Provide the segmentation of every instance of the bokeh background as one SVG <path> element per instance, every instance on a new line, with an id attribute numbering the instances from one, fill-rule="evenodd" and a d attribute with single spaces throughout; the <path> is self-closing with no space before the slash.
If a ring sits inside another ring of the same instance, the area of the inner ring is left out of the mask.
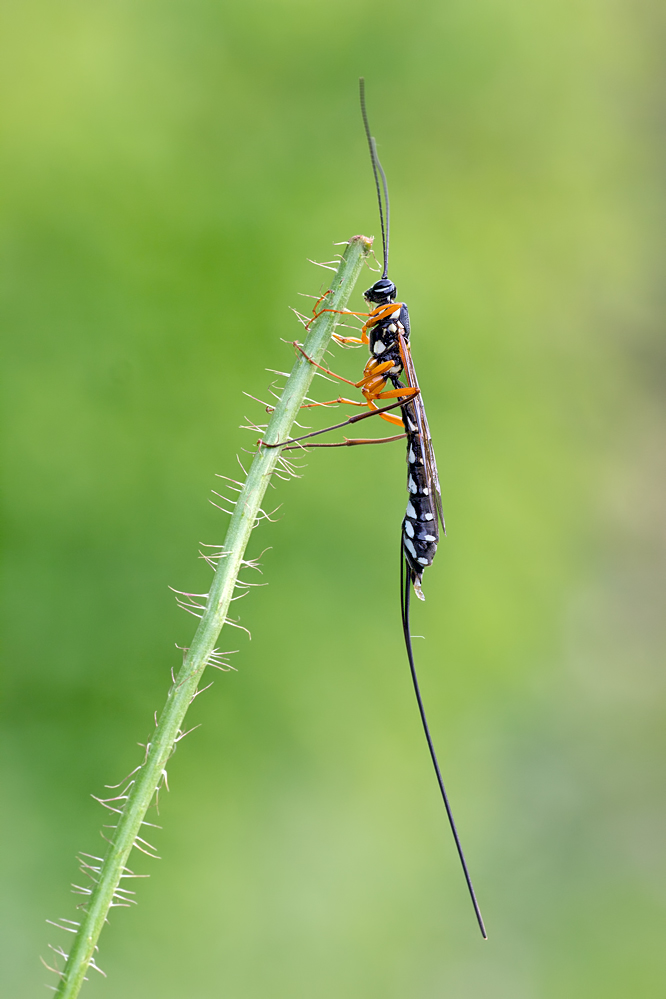
<path id="1" fill-rule="evenodd" d="M 66 944 L 44 919 L 75 916 L 76 851 L 100 852 L 103 811 L 92 799 L 136 764 L 194 621 L 177 609 L 167 585 L 199 592 L 208 585 L 198 543 L 221 543 L 227 521 L 206 499 L 256 437 L 237 428 L 262 412 L 243 392 L 266 398 L 272 369 L 290 368 L 297 324 L 290 310 L 326 288 L 326 274 L 306 261 L 330 259 L 341 239 L 378 231 L 372 179 L 357 104 L 357 77 L 366 75 L 372 125 L 390 181 L 393 213 L 391 273 L 412 313 L 414 353 L 439 459 L 449 536 L 425 582 L 427 602 L 414 608 L 416 648 L 433 729 L 491 937 L 485 945 L 478 935 L 428 760 L 409 683 L 399 621 L 397 547 L 406 494 L 403 445 L 313 454 L 300 481 L 277 485 L 278 522 L 260 526 L 251 544 L 268 584 L 237 605 L 252 636 L 224 635 L 239 672 L 220 675 L 190 711 L 197 730 L 178 749 L 160 811 L 159 864 L 137 856 L 139 906 L 113 912 L 98 957 L 109 978 L 91 980 L 84 994 L 91 997 L 506 999 L 662 997 L 666 988 L 664 824 L 664 437 L 662 305 L 664 11 L 655 0 L 412 0 L 123 2 L 9 0 L 2 10 L 2 286 L 5 338 L 4 576 L 2 996 L 44 995 L 46 944 Z M 364 355 L 346 351 L 334 363 L 350 377 L 360 371 Z"/>

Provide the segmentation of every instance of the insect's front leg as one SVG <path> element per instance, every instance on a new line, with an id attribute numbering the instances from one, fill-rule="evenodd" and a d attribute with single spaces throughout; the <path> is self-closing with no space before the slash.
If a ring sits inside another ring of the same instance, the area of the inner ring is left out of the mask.
<path id="1" fill-rule="evenodd" d="M 362 337 L 365 338 L 364 342 L 369 342 L 367 331 L 380 322 L 397 312 L 399 313 L 402 308 L 404 303 L 395 302 L 384 305 L 377 306 L 369 315 L 368 319 L 362 328 Z"/>
<path id="2" fill-rule="evenodd" d="M 312 317 L 304 327 L 307 331 L 315 319 L 325 312 L 331 312 L 336 314 L 357 316 L 365 318 L 372 314 L 366 313 L 354 312 L 346 309 L 340 310 L 328 308 L 318 309 L 319 305 L 332 292 L 328 290 L 319 298 L 315 304 Z M 361 334 L 361 338 L 339 336 L 334 333 L 333 338 L 342 344 L 346 343 L 350 343 L 358 345 L 363 344 L 368 344 L 369 340 L 364 326 Z"/>

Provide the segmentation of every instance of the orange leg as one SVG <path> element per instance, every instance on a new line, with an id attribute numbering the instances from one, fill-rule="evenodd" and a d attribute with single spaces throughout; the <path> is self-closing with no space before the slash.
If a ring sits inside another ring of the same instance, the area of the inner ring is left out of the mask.
<path id="1" fill-rule="evenodd" d="M 364 383 L 368 383 L 372 380 L 378 379 L 378 376 L 382 376 L 386 372 L 394 367 L 394 361 L 389 360 L 379 363 L 372 357 L 368 362 L 364 371 L 364 376 L 356 386 L 361 387 Z M 382 379 L 385 384 L 386 379 Z"/>
<path id="2" fill-rule="evenodd" d="M 343 336 L 333 332 L 332 338 L 337 344 L 342 346 L 352 344 L 358 346 L 368 343 L 368 338 L 364 342 L 363 338 Z"/>
<path id="3" fill-rule="evenodd" d="M 313 311 L 313 315 L 304 328 L 309 331 L 310 326 L 315 319 L 325 312 L 329 312 L 337 314 L 363 317 L 365 318 L 372 314 L 363 312 L 356 312 L 349 310 L 340 310 L 329 308 L 324 308 L 317 311 L 319 305 L 330 292 L 328 290 L 315 304 Z M 347 340 L 350 342 L 359 342 L 365 344 L 369 342 L 364 326 L 362 330 L 362 335 L 360 341 L 355 338 L 338 338 L 341 340 Z"/>
<path id="4" fill-rule="evenodd" d="M 397 302 L 377 307 L 369 313 L 363 312 L 357 312 L 349 310 L 339 310 L 328 308 L 321 309 L 317 312 L 318 307 L 330 292 L 329 290 L 317 300 L 313 309 L 313 318 L 307 323 L 305 328 L 308 329 L 313 321 L 325 312 L 330 312 L 345 315 L 350 315 L 367 318 L 367 322 L 362 326 L 360 342 L 368 345 L 369 339 L 367 331 L 383 319 L 387 318 L 394 313 L 400 310 L 403 303 Z M 339 338 L 351 342 L 358 342 L 356 338 Z"/>
<path id="5" fill-rule="evenodd" d="M 375 412 L 379 409 L 373 400 L 388 398 L 410 398 L 419 393 L 419 389 L 408 387 L 401 389 L 394 389 L 384 392 L 386 384 L 386 378 L 381 376 L 393 367 L 394 361 L 379 362 L 374 358 L 370 358 L 365 369 L 364 376 L 360 381 L 355 383 L 335 373 L 314 361 L 295 340 L 293 345 L 310 363 L 328 375 L 361 390 L 365 397 L 368 408 Z M 402 418 L 391 414 L 380 413 L 381 418 L 390 423 L 397 426 L 403 426 Z M 333 402 L 356 405 L 364 404 L 341 398 Z M 318 405 L 327 405 L 327 403 L 315 403 L 301 408 L 308 408 Z"/>
<path id="6" fill-rule="evenodd" d="M 381 414 L 381 418 L 386 421 L 394 425 L 399 426 L 404 428 L 404 424 L 401 418 L 394 416 L 391 414 Z"/>
<path id="7" fill-rule="evenodd" d="M 390 398 L 408 399 L 418 394 L 421 390 L 414 388 L 409 387 L 402 389 L 395 389 L 385 392 L 380 393 L 371 397 L 366 396 L 368 407 L 374 411 L 379 410 L 374 401 L 378 399 L 382 400 Z M 404 426 L 402 418 L 394 415 L 381 413 L 381 418 L 390 423 L 399 426 Z"/>
<path id="8" fill-rule="evenodd" d="M 378 399 L 399 398 L 403 397 L 410 398 L 420 393 L 420 389 L 413 387 L 403 387 L 383 392 L 374 397 Z"/>
<path id="9" fill-rule="evenodd" d="M 380 417 L 384 420 L 394 425 L 404 427 L 402 418 L 389 413 L 380 413 Z M 379 412 L 379 409 L 372 399 L 368 399 L 367 404 L 370 410 L 374 412 Z"/>
<path id="10" fill-rule="evenodd" d="M 295 438 L 290 438 L 282 442 L 269 443 L 259 439 L 258 444 L 269 448 L 290 446 L 312 446 L 308 445 L 301 445 L 300 442 L 305 441 L 325 433 L 348 426 L 377 415 L 384 418 L 388 410 L 395 409 L 403 405 L 401 400 L 390 404 L 386 407 L 380 408 L 368 401 L 370 411 L 355 415 L 336 425 L 313 431 Z M 398 439 L 407 435 L 403 433 L 394 438 L 385 438 L 379 440 L 389 440 Z M 351 446 L 346 443 L 330 446 Z M 402 421 L 396 420 L 397 425 L 402 425 Z"/>
<path id="11" fill-rule="evenodd" d="M 313 313 L 313 317 L 304 328 L 308 329 L 313 321 L 320 315 L 325 312 L 330 312 L 345 315 L 350 315 L 360 317 L 367 317 L 367 321 L 364 324 L 361 331 L 361 342 L 365 344 L 369 343 L 368 329 L 373 327 L 383 319 L 387 318 L 397 311 L 401 309 L 403 303 L 391 303 L 386 305 L 377 307 L 370 313 L 325 308 Z M 316 303 L 315 310 L 318 304 L 322 301 L 324 296 Z"/>
<path id="12" fill-rule="evenodd" d="M 317 314 L 317 310 L 319 306 L 330 293 L 331 295 L 331 289 L 329 289 L 317 300 L 312 310 L 313 314 L 313 319 Z"/>
<path id="13" fill-rule="evenodd" d="M 314 366 L 328 375 L 344 382 L 356 388 L 359 387 L 356 383 L 335 373 L 314 361 L 302 348 L 298 341 L 294 341 L 293 346 Z"/>
<path id="14" fill-rule="evenodd" d="M 365 337 L 365 342 L 368 342 L 367 333 L 368 328 L 373 327 L 382 320 L 387 318 L 395 312 L 400 310 L 403 303 L 391 303 L 383 306 L 378 306 L 369 314 L 369 318 L 362 328 L 362 337 Z"/>
<path id="15" fill-rule="evenodd" d="M 336 399 L 327 401 L 310 403 L 302 405 L 300 408 L 312 408 L 322 406 L 328 406 L 340 404 L 345 404 L 362 407 L 365 407 L 366 403 L 359 400 L 351 400 L 343 397 L 339 397 Z"/>
<path id="16" fill-rule="evenodd" d="M 394 362 L 388 361 L 378 364 L 372 357 L 366 366 L 366 373 L 363 378 L 358 383 L 339 375 L 311 359 L 296 340 L 293 345 L 311 364 L 330 376 L 346 383 L 356 388 L 362 388 L 367 382 L 371 376 L 373 377 L 391 368 Z M 372 370 L 368 371 L 369 365 L 373 365 Z"/>
<path id="17" fill-rule="evenodd" d="M 388 398 L 392 398 L 396 397 L 401 398 L 405 397 L 410 398 L 420 393 L 419 389 L 410 388 L 412 389 L 400 390 L 394 390 L 381 393 L 377 398 L 382 400 Z M 404 426 L 403 420 L 390 414 L 386 414 L 381 417 L 388 422 L 398 425 Z"/>
<path id="18" fill-rule="evenodd" d="M 393 367 L 393 362 L 387 361 L 370 368 L 370 362 L 366 369 L 366 373 L 363 379 L 357 384 L 368 401 L 382 396 L 387 383 L 386 372 Z M 402 393 L 397 389 L 394 397 L 398 396 Z"/>

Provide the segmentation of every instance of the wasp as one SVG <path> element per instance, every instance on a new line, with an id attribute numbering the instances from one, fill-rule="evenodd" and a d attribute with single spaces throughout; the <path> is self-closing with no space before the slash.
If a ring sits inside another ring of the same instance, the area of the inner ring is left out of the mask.
<path id="1" fill-rule="evenodd" d="M 365 318 L 360 337 L 332 336 L 341 345 L 367 345 L 370 354 L 361 379 L 355 383 L 313 361 L 297 342 L 293 346 L 326 375 L 360 389 L 364 402 L 342 397 L 313 405 L 345 404 L 364 407 L 367 411 L 338 424 L 272 445 L 285 449 L 352 446 L 406 440 L 408 501 L 401 528 L 400 555 L 401 617 L 411 676 L 426 741 L 475 914 L 483 939 L 488 937 L 444 783 L 426 715 L 414 661 L 410 623 L 410 603 L 412 589 L 419 599 L 424 599 L 422 580 L 424 570 L 433 564 L 441 534 L 446 534 L 438 472 L 422 394 L 418 382 L 410 348 L 411 327 L 407 304 L 397 300 L 397 288 L 388 275 L 390 220 L 390 206 L 386 176 L 379 159 L 375 140 L 371 133 L 366 109 L 364 80 L 360 79 L 360 104 L 376 187 L 382 237 L 383 275 L 362 294 L 370 309 L 366 314 L 344 310 L 344 314 Z M 401 434 L 378 438 L 353 438 L 333 443 L 311 443 L 311 438 L 374 416 L 400 427 Z M 318 300 L 313 311 L 313 319 L 328 309 L 324 304 L 328 291 Z M 400 415 L 390 411 L 400 409 Z"/>

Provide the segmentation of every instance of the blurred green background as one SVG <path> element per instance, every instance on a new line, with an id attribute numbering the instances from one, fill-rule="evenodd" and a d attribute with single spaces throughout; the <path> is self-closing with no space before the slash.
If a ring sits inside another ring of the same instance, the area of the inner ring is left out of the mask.
<path id="1" fill-rule="evenodd" d="M 397 545 L 406 496 L 403 445 L 312 454 L 303 478 L 275 490 L 280 519 L 253 535 L 268 585 L 237 606 L 252 635 L 227 634 L 238 673 L 222 674 L 191 710 L 192 733 L 173 760 L 155 839 L 162 862 L 137 857 L 139 906 L 113 913 L 98 957 L 109 978 L 92 980 L 83 993 L 91 997 L 498 999 L 662 997 L 666 986 L 664 824 L 663 531 L 664 441 L 662 297 L 664 10 L 657 2 L 529 0 L 342 0 L 108 2 L 10 0 L 2 9 L 2 293 L 5 336 L 3 797 L 2 996 L 42 995 L 48 943 L 68 944 L 44 919 L 74 916 L 75 851 L 100 852 L 103 811 L 91 798 L 136 766 L 180 654 L 194 630 L 166 587 L 204 591 L 209 570 L 196 558 L 199 542 L 222 543 L 227 520 L 205 498 L 257 437 L 236 428 L 262 412 L 242 391 L 265 398 L 272 368 L 290 368 L 298 326 L 290 310 L 326 288 L 326 276 L 305 259 L 330 260 L 337 240 L 378 231 L 372 179 L 357 104 L 357 77 L 366 75 L 370 116 L 390 183 L 393 213 L 391 274 L 411 310 L 414 352 L 440 465 L 449 536 L 425 582 L 427 602 L 414 608 L 416 649 L 431 721 L 491 939 L 478 935 L 419 728 L 399 627 Z M 350 351 L 334 362 L 357 378 L 365 356 Z"/>

